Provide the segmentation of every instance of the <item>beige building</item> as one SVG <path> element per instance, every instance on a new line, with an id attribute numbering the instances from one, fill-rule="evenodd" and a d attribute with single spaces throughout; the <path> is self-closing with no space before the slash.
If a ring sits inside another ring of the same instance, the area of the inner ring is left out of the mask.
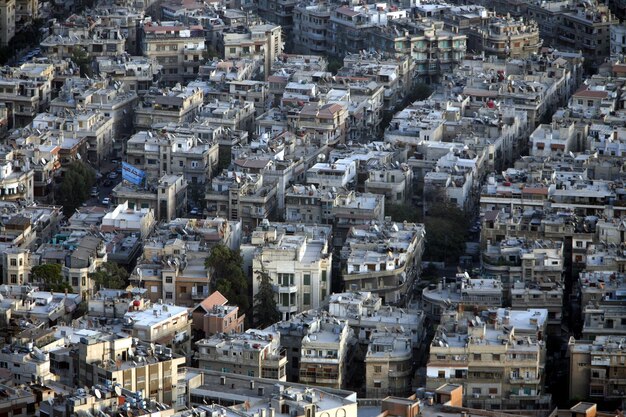
<path id="1" fill-rule="evenodd" d="M 547 314 L 546 310 L 531 309 L 526 311 L 512 311 L 508 309 L 485 310 L 479 317 L 469 313 L 465 316 L 453 310 L 448 311 L 431 344 L 427 369 L 427 387 L 434 389 L 445 383 L 463 384 L 463 405 L 471 408 L 497 410 L 518 409 L 550 410 L 551 396 L 543 392 L 545 360 L 545 344 L 541 339 L 545 329 Z"/>
<path id="2" fill-rule="evenodd" d="M 79 386 L 91 386 L 104 383 L 108 381 L 126 390 L 134 392 L 142 391 L 144 398 L 170 405 L 175 405 L 177 398 L 177 389 L 181 368 L 185 363 L 185 357 L 172 354 L 171 349 L 160 346 L 153 347 L 135 343 L 132 337 L 125 337 L 119 338 L 113 335 L 100 335 L 92 337 L 82 337 L 78 347 L 78 354 L 76 358 L 78 371 L 77 378 Z"/>
<path id="3" fill-rule="evenodd" d="M 405 396 L 412 391 L 411 387 L 413 376 L 413 361 L 411 337 L 400 330 L 383 330 L 371 332 L 368 349 L 365 357 L 366 377 L 366 398 L 382 398 L 388 395 Z"/>
<path id="4" fill-rule="evenodd" d="M 164 125 L 170 123 L 181 124 L 187 122 L 192 122 L 203 102 L 203 92 L 199 89 L 188 88 L 179 86 L 170 90 L 164 91 L 157 91 L 156 93 L 147 95 L 138 105 L 135 109 L 134 122 L 135 131 L 149 130 L 156 125 Z"/>
<path id="5" fill-rule="evenodd" d="M 251 329 L 243 333 L 231 334 L 227 336 L 222 334 L 213 336 L 196 342 L 198 353 L 198 368 L 217 371 L 227 374 L 231 373 L 249 376 L 275 379 L 281 381 L 286 381 L 286 371 L 287 359 L 285 351 L 280 345 L 280 333 Z"/>
<path id="6" fill-rule="evenodd" d="M 280 26 L 269 24 L 257 24 L 253 25 L 230 28 L 218 34 L 217 44 L 217 48 L 226 60 L 244 58 L 261 59 L 264 63 L 264 67 L 263 72 L 265 79 L 270 75 L 271 65 L 283 51 L 282 29 Z"/>
<path id="7" fill-rule="evenodd" d="M 7 46 L 8 42 L 12 39 L 15 34 L 16 24 L 15 20 L 16 14 L 16 0 L 2 0 L 0 3 L 0 46 Z"/>
<path id="8" fill-rule="evenodd" d="M 346 321 L 341 321 L 331 317 L 327 317 L 319 320 L 313 328 L 309 328 L 309 332 L 302 338 L 300 358 L 299 382 L 303 384 L 321 386 L 341 389 L 347 383 L 347 375 L 353 356 L 351 352 L 354 341 L 353 332 Z"/>
<path id="9" fill-rule="evenodd" d="M 155 59 L 161 67 L 161 81 L 167 85 L 173 85 L 195 79 L 198 75 L 199 69 L 205 50 L 205 41 L 201 26 L 197 25 L 191 26 L 184 26 L 176 22 L 149 22 L 143 26 L 143 39 L 141 47 L 144 56 Z"/>
<path id="10" fill-rule="evenodd" d="M 601 400 L 624 400 L 626 393 L 626 350 L 623 344 L 624 336 L 597 336 L 592 340 L 575 340 L 572 336 L 569 341 L 568 350 L 570 363 L 569 376 L 569 398 L 577 398 Z"/>
<path id="11" fill-rule="evenodd" d="M 424 248 L 426 234 L 423 225 L 414 223 L 400 223 L 384 222 L 352 227 L 341 251 L 343 285 L 346 291 L 366 291 L 374 293 L 380 297 L 383 303 L 393 303 L 401 300 L 411 286 L 421 266 L 421 260 Z"/>

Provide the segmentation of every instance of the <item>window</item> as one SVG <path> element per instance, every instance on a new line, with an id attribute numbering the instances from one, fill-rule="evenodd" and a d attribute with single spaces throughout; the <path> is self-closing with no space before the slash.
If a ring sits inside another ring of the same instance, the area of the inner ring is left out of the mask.
<path id="1" fill-rule="evenodd" d="M 493 395 L 497 395 L 498 393 L 498 392 L 497 388 L 489 388 L 489 394 Z"/>
<path id="2" fill-rule="evenodd" d="M 374 381 L 374 387 L 377 388 L 381 388 L 382 386 L 382 385 L 381 381 Z"/>
<path id="3" fill-rule="evenodd" d="M 184 166 L 184 164 L 182 160 L 179 161 L 179 166 L 182 167 Z"/>
<path id="4" fill-rule="evenodd" d="M 180 290 L 181 294 L 186 294 L 187 292 L 186 286 L 182 286 L 181 288 L 180 286 Z"/>
<path id="5" fill-rule="evenodd" d="M 445 371 L 441 370 L 439 370 L 438 373 L 438 378 L 443 378 L 447 377 L 445 375 Z"/>
<path id="6" fill-rule="evenodd" d="M 173 282 L 173 278 L 171 276 L 167 276 L 169 277 L 166 277 L 166 282 L 167 284 L 171 284 Z"/>
<path id="7" fill-rule="evenodd" d="M 482 394 L 480 393 L 482 392 L 480 387 L 476 387 L 472 388 L 472 394 L 478 395 Z"/>
<path id="8" fill-rule="evenodd" d="M 475 354 L 474 353 L 473 358 L 475 361 L 480 361 L 481 359 L 481 354 Z"/>
<path id="9" fill-rule="evenodd" d="M 303 285 L 310 285 L 311 278 L 310 274 L 304 274 L 303 277 Z"/>
<path id="10" fill-rule="evenodd" d="M 173 297 L 173 293 L 171 292 L 166 292 L 165 298 L 168 299 L 172 299 Z"/>
<path id="11" fill-rule="evenodd" d="M 309 305 L 311 304 L 310 297 L 310 293 L 304 293 L 303 296 L 303 304 L 305 305 Z"/>
<path id="12" fill-rule="evenodd" d="M 17 284 L 17 275 L 15 274 L 11 274 L 11 283 L 13 284 Z"/>
<path id="13" fill-rule="evenodd" d="M 500 354 L 493 354 L 492 357 L 493 361 L 500 361 Z"/>
<path id="14" fill-rule="evenodd" d="M 13 259 L 10 259 L 10 265 L 13 266 L 17 266 L 17 260 L 15 258 L 11 258 Z"/>
<path id="15" fill-rule="evenodd" d="M 323 270 L 321 276 L 321 280 L 322 282 L 326 282 L 327 280 L 327 271 Z"/>

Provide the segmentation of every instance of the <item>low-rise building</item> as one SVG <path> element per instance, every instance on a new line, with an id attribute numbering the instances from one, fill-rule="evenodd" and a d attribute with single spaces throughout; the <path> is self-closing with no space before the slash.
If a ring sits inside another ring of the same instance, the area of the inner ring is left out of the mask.
<path id="1" fill-rule="evenodd" d="M 413 361 L 411 337 L 400 330 L 376 330 L 371 333 L 368 349 L 365 357 L 366 375 L 366 382 L 365 386 L 367 398 L 381 398 L 389 395 L 404 396 L 412 391 L 411 387 L 413 376 Z"/>
<path id="2" fill-rule="evenodd" d="M 252 234 L 250 244 L 242 248 L 242 253 L 252 252 L 252 295 L 256 295 L 259 289 L 260 274 L 268 274 L 271 280 L 278 309 L 283 320 L 288 320 L 295 314 L 312 309 L 319 309 L 332 288 L 332 248 L 330 244 L 333 229 L 327 226 L 308 227 L 303 224 L 271 223 L 265 221 Z"/>
<path id="3" fill-rule="evenodd" d="M 217 335 L 196 342 L 198 353 L 198 365 L 200 369 L 220 371 L 224 374 L 232 373 L 254 377 L 270 378 L 280 381 L 286 381 L 286 370 L 287 358 L 284 350 L 280 345 L 280 333 L 250 329 L 243 333 L 238 333 L 227 335 Z"/>
<path id="4" fill-rule="evenodd" d="M 463 384 L 463 406 L 479 409 L 517 410 L 531 404 L 534 410 L 550 410 L 551 396 L 543 392 L 545 361 L 545 344 L 542 339 L 545 329 L 547 314 L 546 310 L 513 311 L 506 309 L 484 311 L 479 317 L 470 312 L 465 316 L 454 311 L 449 312 L 446 318 L 438 328 L 430 348 L 429 359 L 427 366 L 427 387 L 434 388 L 446 383 Z"/>
<path id="5" fill-rule="evenodd" d="M 213 335 L 223 333 L 221 334 L 243 333 L 245 314 L 240 314 L 238 306 L 228 305 L 228 301 L 219 291 L 215 291 L 210 295 L 199 303 L 193 310 L 192 314 L 193 318 L 193 329 L 207 338 Z"/>
<path id="6" fill-rule="evenodd" d="M 421 259 L 424 249 L 425 231 L 423 225 L 412 223 L 400 223 L 387 222 L 377 223 L 367 226 L 355 226 L 350 229 L 341 253 L 341 260 L 344 268 L 342 276 L 344 288 L 349 291 L 367 291 L 375 293 L 381 298 L 383 303 L 393 303 L 401 301 L 411 287 L 421 265 Z"/>

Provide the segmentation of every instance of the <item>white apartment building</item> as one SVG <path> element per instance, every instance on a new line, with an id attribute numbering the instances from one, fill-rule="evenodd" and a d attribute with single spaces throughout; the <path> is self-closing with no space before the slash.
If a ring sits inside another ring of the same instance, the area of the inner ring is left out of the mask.
<path id="1" fill-rule="evenodd" d="M 332 251 L 329 244 L 332 229 L 327 226 L 305 227 L 304 225 L 283 223 L 271 223 L 265 222 L 252 233 L 250 246 L 244 245 L 241 250 L 245 253 L 251 253 L 252 259 L 251 265 L 252 271 L 253 295 L 258 292 L 259 282 L 258 278 L 260 273 L 265 272 L 271 277 L 278 308 L 284 320 L 288 320 L 294 314 L 311 309 L 318 309 L 330 291 L 332 283 L 331 267 L 332 263 Z"/>

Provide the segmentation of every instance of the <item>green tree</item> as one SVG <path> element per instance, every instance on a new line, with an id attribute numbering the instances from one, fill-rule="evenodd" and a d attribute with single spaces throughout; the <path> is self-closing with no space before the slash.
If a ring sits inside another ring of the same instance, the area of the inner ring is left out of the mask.
<path id="1" fill-rule="evenodd" d="M 343 60 L 339 58 L 337 58 L 331 57 L 333 58 L 329 58 L 328 62 L 327 69 L 330 72 L 335 76 L 338 72 L 343 66 Z"/>
<path id="2" fill-rule="evenodd" d="M 424 258 L 433 261 L 443 261 L 458 262 L 458 258 L 465 252 L 465 243 L 467 239 L 467 229 L 468 221 L 464 212 L 455 204 L 445 200 L 443 201 L 436 201 L 430 204 L 428 213 L 425 218 L 424 222 L 426 230 L 426 248 Z"/>
<path id="3" fill-rule="evenodd" d="M 121 289 L 126 288 L 129 275 L 127 270 L 113 262 L 105 262 L 94 272 L 89 274 L 89 278 L 93 280 L 97 290 L 104 288 L 111 289 Z"/>
<path id="4" fill-rule="evenodd" d="M 72 50 L 72 60 L 79 68 L 81 77 L 89 76 L 93 76 L 92 65 L 92 59 L 85 49 L 79 46 L 75 46 Z"/>
<path id="5" fill-rule="evenodd" d="M 248 291 L 248 281 L 242 267 L 243 261 L 239 251 L 234 251 L 224 245 L 219 244 L 212 248 L 210 254 L 205 261 L 205 267 L 212 272 L 211 279 L 212 289 L 220 291 L 230 302 L 238 306 L 242 312 L 248 311 L 249 306 Z"/>
<path id="6" fill-rule="evenodd" d="M 410 204 L 385 204 L 385 215 L 390 216 L 394 222 L 401 222 L 405 221 L 410 222 L 417 222 L 421 221 L 421 217 L 418 208 Z"/>
<path id="7" fill-rule="evenodd" d="M 76 161 L 69 165 L 65 172 L 61 182 L 56 193 L 56 202 L 62 205 L 64 214 L 68 217 L 72 215 L 76 209 L 80 207 L 84 201 L 88 199 L 90 188 L 95 183 L 95 174 L 93 170 L 80 161 Z"/>
<path id="8" fill-rule="evenodd" d="M 61 272 L 62 270 L 61 264 L 42 264 L 31 268 L 31 280 L 42 282 L 46 288 L 48 290 L 56 292 L 65 292 L 67 289 L 68 293 L 72 293 L 72 288 L 65 280 Z"/>
<path id="9" fill-rule="evenodd" d="M 272 286 L 272 280 L 268 273 L 264 271 L 257 271 L 259 284 L 257 293 L 254 297 L 253 311 L 254 313 L 254 326 L 258 328 L 263 328 L 275 323 L 281 319 L 274 296 L 274 292 Z"/>

